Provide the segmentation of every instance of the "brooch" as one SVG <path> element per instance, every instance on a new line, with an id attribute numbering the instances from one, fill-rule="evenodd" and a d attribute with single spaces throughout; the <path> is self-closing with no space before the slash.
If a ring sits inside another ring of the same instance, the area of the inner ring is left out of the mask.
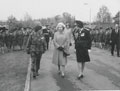
<path id="1" fill-rule="evenodd" d="M 83 32 L 81 35 L 82 37 L 86 35 L 84 34 Z"/>

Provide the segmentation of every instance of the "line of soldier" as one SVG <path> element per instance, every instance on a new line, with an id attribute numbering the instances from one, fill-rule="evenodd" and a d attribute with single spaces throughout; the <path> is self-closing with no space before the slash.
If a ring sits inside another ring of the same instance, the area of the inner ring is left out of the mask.
<path id="1" fill-rule="evenodd" d="M 105 49 L 107 49 L 111 50 L 111 54 L 113 57 L 114 53 L 114 50 L 117 51 L 117 55 L 119 58 L 120 54 L 119 56 L 120 46 L 120 30 L 118 25 L 116 23 L 115 28 L 111 27 L 107 28 L 104 30 L 103 28 L 97 29 L 93 29 L 91 32 L 92 41 L 94 46 Z M 116 50 L 115 48 L 116 46 Z"/>
<path id="2" fill-rule="evenodd" d="M 113 28 L 111 27 L 104 29 L 103 28 L 95 29 L 92 30 L 91 33 L 92 40 L 94 44 L 94 46 L 101 48 L 107 49 L 111 48 L 110 47 L 111 33 Z"/>
<path id="3" fill-rule="evenodd" d="M 4 31 L 1 31 L 0 34 L 0 52 L 4 54 L 6 52 L 12 51 L 16 50 L 16 47 L 19 46 L 19 50 L 23 50 L 25 47 L 27 40 L 28 37 L 32 29 L 28 28 L 22 28 L 20 29 L 16 29 L 12 32 L 8 30 Z"/>

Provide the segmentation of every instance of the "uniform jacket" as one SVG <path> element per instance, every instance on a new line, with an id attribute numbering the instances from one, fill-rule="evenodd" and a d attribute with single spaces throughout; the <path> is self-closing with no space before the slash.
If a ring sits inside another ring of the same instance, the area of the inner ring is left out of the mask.
<path id="1" fill-rule="evenodd" d="M 43 32 L 46 42 L 49 42 L 50 32 L 49 34 L 49 29 L 43 29 Z"/>
<path id="2" fill-rule="evenodd" d="M 32 32 L 30 35 L 28 45 L 28 50 L 31 52 L 39 52 L 44 53 L 46 49 L 46 43 L 44 38 L 43 35 L 38 32 Z"/>
<path id="3" fill-rule="evenodd" d="M 91 41 L 90 32 L 88 30 L 84 29 L 80 30 L 79 29 L 78 35 L 77 39 L 76 37 L 75 48 L 77 49 L 86 48 L 87 49 L 91 49 Z"/>

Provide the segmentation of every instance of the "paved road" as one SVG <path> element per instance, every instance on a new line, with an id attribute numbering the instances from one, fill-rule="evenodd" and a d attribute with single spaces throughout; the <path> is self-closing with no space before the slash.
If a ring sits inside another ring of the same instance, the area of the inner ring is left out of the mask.
<path id="1" fill-rule="evenodd" d="M 72 91 L 89 90 L 120 90 L 120 58 L 119 58 L 115 56 L 111 56 L 109 52 L 110 51 L 103 50 L 96 48 L 92 48 L 91 52 L 90 53 L 91 62 L 86 64 L 85 73 L 84 72 L 85 77 L 83 79 L 79 80 L 76 79 L 76 78 L 78 74 L 76 59 L 76 58 L 73 47 L 72 49 L 71 47 L 71 54 L 68 58 L 68 63 L 66 67 L 66 71 L 65 73 L 66 75 L 64 79 L 60 77 L 57 73 L 57 68 L 56 66 L 52 64 L 52 60 L 53 48 L 50 48 L 43 56 L 41 62 L 41 68 L 39 71 L 40 75 L 34 81 L 32 78 L 31 85 L 31 91 Z"/>

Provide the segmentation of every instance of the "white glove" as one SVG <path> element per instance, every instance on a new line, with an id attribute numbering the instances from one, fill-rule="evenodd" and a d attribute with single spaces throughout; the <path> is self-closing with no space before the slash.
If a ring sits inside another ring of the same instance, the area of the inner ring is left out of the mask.
<path id="1" fill-rule="evenodd" d="M 89 54 L 91 51 L 89 48 L 88 50 Z"/>

